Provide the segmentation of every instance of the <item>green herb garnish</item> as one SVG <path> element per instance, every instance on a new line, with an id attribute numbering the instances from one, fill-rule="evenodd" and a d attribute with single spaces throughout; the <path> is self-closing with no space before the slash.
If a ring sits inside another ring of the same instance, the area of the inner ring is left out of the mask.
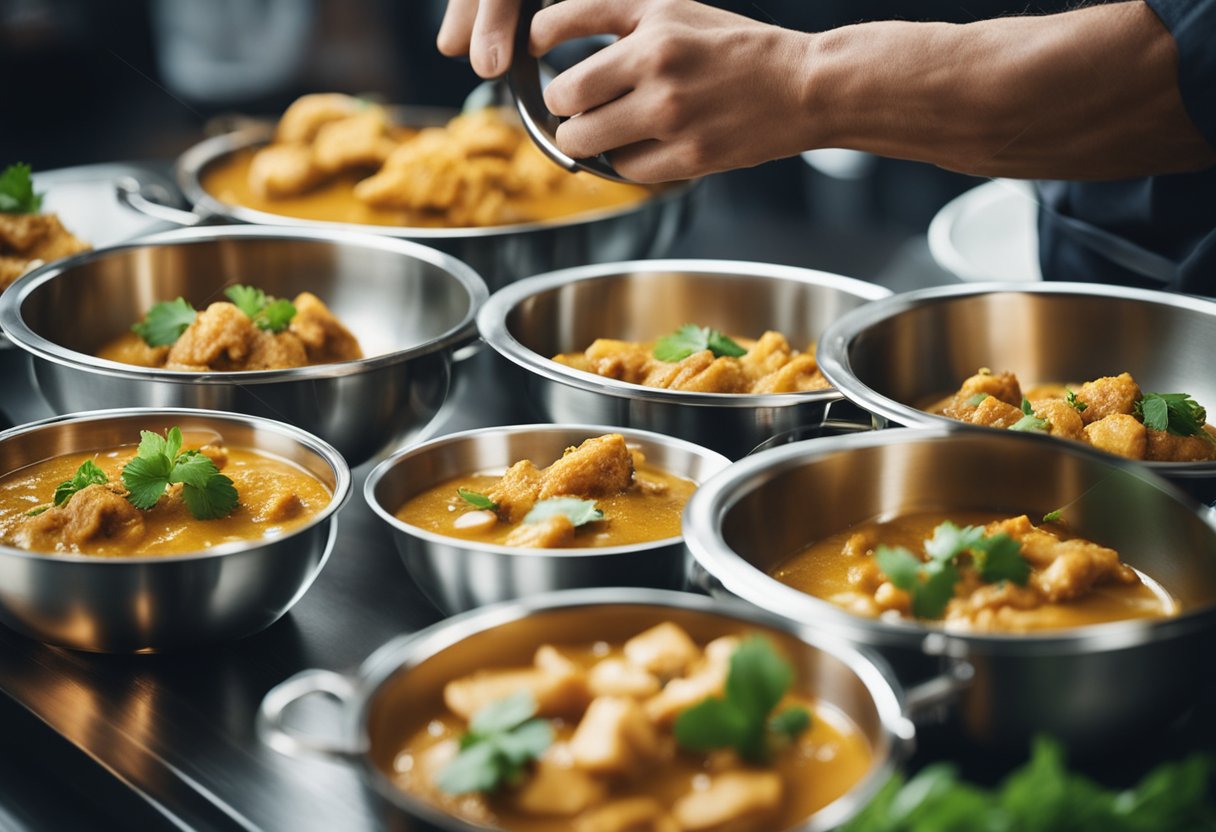
<path id="1" fill-rule="evenodd" d="M 286 329 L 297 312 L 294 304 L 287 300 L 274 298 L 268 295 L 261 289 L 237 284 L 228 287 L 224 294 L 261 329 L 276 333 Z"/>
<path id="2" fill-rule="evenodd" d="M 747 350 L 717 330 L 686 323 L 673 334 L 658 339 L 653 350 L 654 357 L 661 361 L 672 363 L 680 361 L 697 352 L 709 349 L 715 357 L 738 357 L 746 354 Z"/>
<path id="3" fill-rule="evenodd" d="M 1075 391 L 1071 390 L 1067 390 L 1065 396 L 1065 402 L 1080 412 L 1084 412 L 1089 406 L 1084 402 L 1079 400 Z"/>
<path id="4" fill-rule="evenodd" d="M 1023 396 L 1021 406 L 1021 411 L 1025 415 L 1014 424 L 1009 427 L 1009 430 L 1028 432 L 1046 432 L 1049 425 L 1046 420 L 1036 417 L 1028 399 Z"/>
<path id="5" fill-rule="evenodd" d="M 531 524 L 540 523 L 556 515 L 565 515 L 575 527 L 604 519 L 604 513 L 597 508 L 594 500 L 584 500 L 572 497 L 554 497 L 536 503 L 524 518 L 523 522 Z"/>
<path id="6" fill-rule="evenodd" d="M 498 507 L 497 503 L 488 497 L 478 492 L 468 489 L 458 487 L 457 492 L 461 499 L 467 503 L 478 509 L 484 510 L 497 511 Z"/>
<path id="7" fill-rule="evenodd" d="M 1060 508 L 1052 511 L 1044 515 L 1042 519 L 1042 523 L 1050 523 L 1057 522 L 1061 520 L 1064 509 Z"/>
<path id="8" fill-rule="evenodd" d="M 21 163 L 8 166 L 0 175 L 0 212 L 35 214 L 41 210 L 43 195 L 34 192 L 30 165 Z"/>
<path id="9" fill-rule="evenodd" d="M 966 404 L 970 407 L 977 407 L 986 399 L 990 397 L 990 394 L 986 393 L 976 393 L 967 399 Z"/>
<path id="10" fill-rule="evenodd" d="M 1216 441 L 1204 428 L 1206 421 L 1206 410 L 1187 393 L 1170 393 L 1166 394 L 1144 393 L 1142 397 L 1134 406 L 1134 414 L 1141 419 L 1146 428 L 1159 431 L 1167 431 L 1172 434 L 1182 436 L 1200 436 L 1212 442 Z"/>
<path id="11" fill-rule="evenodd" d="M 767 638 L 757 635 L 748 637 L 732 654 L 723 697 L 709 697 L 678 715 L 674 725 L 674 734 L 680 745 L 690 750 L 703 752 L 718 748 L 734 748 L 745 761 L 763 763 L 769 759 L 775 743 L 788 742 L 810 726 L 810 714 L 804 707 L 792 706 L 775 715 L 769 716 L 789 689 L 794 679 L 793 666 L 778 654 Z"/>
<path id="12" fill-rule="evenodd" d="M 484 706 L 471 719 L 468 732 L 460 739 L 460 753 L 437 772 L 435 781 L 440 789 L 450 794 L 494 791 L 500 784 L 518 782 L 526 765 L 540 757 L 553 742 L 554 734 L 552 726 L 547 720 L 536 718 L 537 704 L 530 691 L 523 690 Z"/>
<path id="13" fill-rule="evenodd" d="M 128 491 L 127 500 L 138 508 L 146 510 L 153 507 L 171 484 L 181 483 L 183 498 L 192 516 L 199 520 L 218 519 L 231 513 L 237 505 L 238 495 L 231 479 L 220 473 L 211 459 L 196 450 L 181 452 L 183 439 L 179 427 L 173 427 L 163 436 L 147 431 L 141 431 L 141 440 L 136 457 L 126 464 L 122 470 L 122 480 Z"/>
<path id="14" fill-rule="evenodd" d="M 173 301 L 160 302 L 151 307 L 142 321 L 132 325 L 131 329 L 152 347 L 173 345 L 195 319 L 197 314 L 193 307 L 181 297 Z"/>
<path id="15" fill-rule="evenodd" d="M 78 468 L 71 479 L 58 484 L 53 496 L 53 506 L 60 506 L 66 503 L 74 494 L 90 485 L 96 484 L 101 485 L 108 483 L 109 479 L 106 473 L 91 460 L 86 460 Z"/>

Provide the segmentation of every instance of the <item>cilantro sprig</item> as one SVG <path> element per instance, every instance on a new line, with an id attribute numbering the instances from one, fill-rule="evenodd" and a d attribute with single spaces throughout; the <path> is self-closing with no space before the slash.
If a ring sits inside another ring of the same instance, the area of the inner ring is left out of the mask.
<path id="1" fill-rule="evenodd" d="M 43 194 L 35 193 L 30 166 L 22 162 L 8 166 L 0 175 L 0 212 L 35 214 L 41 210 Z"/>
<path id="2" fill-rule="evenodd" d="M 955 586 L 960 578 L 959 557 L 968 553 L 981 579 L 990 583 L 1006 580 L 1025 586 L 1030 574 L 1030 564 L 1022 557 L 1020 543 L 1002 531 L 988 537 L 982 527 L 972 526 L 960 527 L 948 521 L 937 526 L 932 537 L 923 542 L 928 561 L 923 561 L 904 547 L 877 546 L 875 556 L 879 568 L 893 585 L 908 592 L 911 597 L 913 615 L 918 618 L 940 618 L 954 594 Z"/>
<path id="3" fill-rule="evenodd" d="M 770 758 L 775 746 L 790 742 L 810 726 L 810 713 L 802 706 L 791 706 L 775 714 L 771 714 L 792 685 L 795 671 L 764 636 L 754 635 L 744 640 L 732 654 L 723 697 L 711 696 L 681 713 L 674 722 L 674 734 L 678 743 L 686 749 L 702 752 L 720 748 L 734 748 L 745 761 L 762 764 Z"/>
<path id="4" fill-rule="evenodd" d="M 211 459 L 197 450 L 181 451 L 183 439 L 180 429 L 174 426 L 163 436 L 147 431 L 141 431 L 141 440 L 136 456 L 123 467 L 121 474 L 123 482 L 129 492 L 127 498 L 135 507 L 145 510 L 152 508 L 171 484 L 182 483 L 182 496 L 192 516 L 200 520 L 217 519 L 227 516 L 237 507 L 238 495 L 231 479 L 220 473 Z"/>
<path id="5" fill-rule="evenodd" d="M 603 511 L 597 508 L 594 500 L 584 500 L 572 497 L 554 497 L 535 503 L 532 509 L 525 515 L 523 522 L 530 524 L 541 523 L 553 516 L 561 514 L 566 516 L 576 528 L 587 523 L 603 520 L 605 516 Z"/>
<path id="6" fill-rule="evenodd" d="M 470 489 L 462 488 L 457 488 L 458 495 L 463 501 L 477 509 L 495 511 L 499 510 L 496 502 L 485 495 Z"/>
<path id="7" fill-rule="evenodd" d="M 1205 408 L 1198 404 L 1188 393 L 1144 393 L 1142 397 L 1134 406 L 1134 415 L 1142 420 L 1146 428 L 1162 431 L 1181 436 L 1200 436 L 1212 442 L 1216 442 L 1204 428 L 1207 420 Z"/>
<path id="8" fill-rule="evenodd" d="M 102 485 L 109 483 L 108 475 L 91 460 L 86 460 L 77 469 L 71 478 L 60 483 L 55 489 L 51 503 L 41 505 L 27 512 L 26 516 L 34 517 L 41 514 L 53 507 L 61 506 L 67 503 L 76 493 L 93 484 Z"/>
<path id="9" fill-rule="evenodd" d="M 1088 404 L 1083 401 L 1079 400 L 1075 391 L 1070 389 L 1066 391 L 1065 398 L 1066 403 L 1070 405 L 1080 413 L 1084 412 L 1088 408 Z"/>
<path id="10" fill-rule="evenodd" d="M 738 357 L 746 354 L 747 350 L 718 330 L 686 323 L 674 333 L 658 339 L 653 350 L 654 357 L 661 361 L 672 363 L 680 361 L 697 352 L 709 349 L 715 357 Z"/>
<path id="11" fill-rule="evenodd" d="M 237 284 L 227 287 L 225 294 L 234 305 L 252 319 L 257 327 L 275 333 L 285 330 L 297 313 L 296 307 L 289 300 L 272 298 L 259 288 Z"/>
<path id="12" fill-rule="evenodd" d="M 1025 432 L 1046 432 L 1049 426 L 1049 422 L 1036 416 L 1028 399 L 1023 396 L 1021 404 L 1021 410 L 1024 415 L 1015 423 L 1008 428 L 1009 430 Z"/>
<path id="13" fill-rule="evenodd" d="M 488 704 L 474 714 L 469 725 L 469 731 L 460 739 L 460 753 L 438 771 L 435 782 L 440 789 L 450 794 L 495 791 L 500 785 L 518 782 L 527 764 L 539 758 L 553 742 L 554 732 L 550 722 L 536 717 L 538 706 L 532 694 L 525 689 Z"/>
<path id="14" fill-rule="evenodd" d="M 196 318 L 197 314 L 193 307 L 181 296 L 172 301 L 159 302 L 151 307 L 142 321 L 132 325 L 131 329 L 144 340 L 146 344 L 153 347 L 173 345 Z"/>

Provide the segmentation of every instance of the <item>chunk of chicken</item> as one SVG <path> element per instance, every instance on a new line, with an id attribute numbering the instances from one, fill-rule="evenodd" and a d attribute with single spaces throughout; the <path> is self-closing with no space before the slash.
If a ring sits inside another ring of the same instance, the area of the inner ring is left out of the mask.
<path id="1" fill-rule="evenodd" d="M 749 381 L 739 361 L 729 358 L 715 358 L 710 350 L 702 350 L 674 363 L 654 361 L 649 365 L 649 371 L 641 383 L 647 386 L 695 392 L 734 393 L 746 392 L 750 387 Z"/>
<path id="2" fill-rule="evenodd" d="M 251 318 L 231 303 L 217 301 L 198 314 L 195 319 L 174 344 L 168 353 L 166 367 L 170 369 L 254 370 L 303 366 L 309 361 L 302 341 L 289 331 L 275 334 L 257 328 Z"/>
<path id="3" fill-rule="evenodd" d="M 985 528 L 988 535 L 1003 531 L 1021 543 L 1021 554 L 1034 568 L 1029 583 L 1045 598 L 1053 603 L 1075 599 L 1085 594 L 1094 586 L 1101 583 L 1134 583 L 1139 579 L 1134 571 L 1120 561 L 1116 551 L 1085 540 L 1062 540 L 1053 534 L 1034 527 L 1026 515 L 990 524 Z"/>
<path id="4" fill-rule="evenodd" d="M 601 661 L 592 667 L 588 675 L 588 683 L 593 696 L 627 696 L 642 699 L 650 697 L 658 693 L 661 687 L 660 681 L 654 674 L 620 659 L 610 658 Z"/>
<path id="5" fill-rule="evenodd" d="M 311 147 L 299 144 L 274 144 L 263 148 L 256 153 L 250 165 L 248 176 L 248 184 L 253 193 L 265 199 L 274 199 L 295 196 L 306 192 L 316 186 L 323 179 L 323 173 L 314 162 Z"/>
<path id="6" fill-rule="evenodd" d="M 671 812 L 684 832 L 745 832 L 765 830 L 782 804 L 783 786 L 781 775 L 772 771 L 731 771 L 712 777 L 704 789 L 695 789 L 677 800 Z"/>
<path id="7" fill-rule="evenodd" d="M 276 141 L 283 143 L 307 143 L 312 141 L 323 126 L 329 123 L 350 117 L 358 113 L 367 105 L 358 99 L 347 95 L 334 93 L 322 93 L 302 96 L 290 105 L 281 117 L 276 130 Z"/>
<path id="8" fill-rule="evenodd" d="M 89 249 L 89 245 L 76 237 L 65 228 L 56 214 L 17 214 L 0 212 L 0 290 L 29 270 L 40 264 L 76 254 Z"/>
<path id="9" fill-rule="evenodd" d="M 994 396 L 990 395 L 968 412 L 966 420 L 974 424 L 1001 429 L 1007 429 L 1018 422 L 1024 415 L 1020 408 L 1009 404 Z"/>
<path id="10" fill-rule="evenodd" d="M 816 357 L 802 353 L 793 357 L 781 368 L 760 378 L 752 384 L 750 392 L 758 394 L 773 393 L 805 392 L 827 388 L 831 386 L 819 370 Z"/>
<path id="11" fill-rule="evenodd" d="M 1076 441 L 1085 441 L 1084 424 L 1080 413 L 1071 405 L 1060 399 L 1039 399 L 1031 401 L 1032 410 L 1037 417 L 1045 420 L 1048 424 L 1048 433 L 1055 436 Z"/>
<path id="12" fill-rule="evenodd" d="M 538 706 L 538 715 L 544 717 L 575 717 L 582 713 L 590 700 L 585 676 L 582 672 L 553 673 L 537 669 L 516 670 L 485 670 L 449 682 L 444 689 L 444 701 L 449 709 L 467 721 L 484 706 L 523 690 L 528 690 L 534 697 Z"/>
<path id="13" fill-rule="evenodd" d="M 681 832 L 681 827 L 654 798 L 647 797 L 636 797 L 614 801 L 579 816 L 575 821 L 574 832 Z"/>
<path id="14" fill-rule="evenodd" d="M 943 410 L 944 415 L 964 421 L 972 421 L 971 415 L 975 406 L 969 401 L 978 394 L 986 394 L 990 397 L 1016 408 L 1020 406 L 1022 395 L 1020 385 L 1015 375 L 1010 372 L 995 373 L 987 372 L 980 372 L 966 379 L 952 400 Z"/>
<path id="15" fill-rule="evenodd" d="M 531 141 L 524 141 L 519 144 L 510 160 L 510 173 L 506 183 L 508 189 L 514 194 L 530 197 L 544 197 L 558 189 L 569 176 L 567 172 L 551 160 Z"/>
<path id="16" fill-rule="evenodd" d="M 512 157 L 523 140 L 522 132 L 510 123 L 501 112 L 492 108 L 486 108 L 481 110 L 465 113 L 450 120 L 446 128 L 449 140 L 467 156 L 493 155 L 505 158 Z"/>
<path id="17" fill-rule="evenodd" d="M 699 649 L 687 632 L 672 622 L 663 622 L 629 639 L 624 646 L 624 654 L 627 661 L 632 665 L 663 678 L 669 678 L 682 675 L 700 655 Z"/>
<path id="18" fill-rule="evenodd" d="M 293 304 L 297 310 L 288 328 L 303 344 L 310 362 L 318 364 L 357 360 L 364 356 L 356 338 L 318 297 L 309 292 L 303 292 L 294 297 Z"/>
<path id="19" fill-rule="evenodd" d="M 576 448 L 567 448 L 562 457 L 545 469 L 538 499 L 543 500 L 558 496 L 575 496 L 585 498 L 613 495 L 624 491 L 632 484 L 634 475 L 633 459 L 622 435 L 617 433 L 587 439 Z"/>
<path id="20" fill-rule="evenodd" d="M 383 107 L 371 105 L 354 115 L 322 125 L 316 135 L 312 149 L 314 163 L 322 173 L 331 174 L 350 169 L 377 168 L 385 162 L 398 145 L 390 135 L 391 123 Z"/>
<path id="21" fill-rule="evenodd" d="M 539 522 L 524 523 L 511 530 L 504 542 L 508 546 L 532 548 L 561 548 L 573 546 L 575 538 L 575 525 L 565 514 L 555 514 Z"/>
<path id="22" fill-rule="evenodd" d="M 92 484 L 80 490 L 61 506 L 53 507 L 38 515 L 24 519 L 16 531 L 16 542 L 19 547 L 42 551 L 80 551 L 82 547 L 101 542 L 136 543 L 145 535 L 145 525 L 142 513 L 127 501 L 115 486 Z"/>
<path id="23" fill-rule="evenodd" d="M 697 672 L 687 677 L 671 679 L 659 693 L 647 700 L 644 705 L 648 717 L 658 725 L 670 725 L 680 713 L 697 704 L 709 696 L 719 696 L 723 692 L 727 675 L 727 666 L 722 664 L 707 664 Z"/>
<path id="24" fill-rule="evenodd" d="M 1114 413 L 1101 419 L 1091 422 L 1084 427 L 1084 434 L 1089 443 L 1099 450 L 1131 459 L 1139 460 L 1146 458 L 1147 438 L 1145 426 L 1131 414 Z"/>
<path id="25" fill-rule="evenodd" d="M 543 474 L 530 460 L 521 460 L 510 467 L 499 481 L 487 490 L 487 496 L 498 505 L 498 511 L 505 521 L 512 523 L 520 521 L 531 509 L 537 500 L 541 489 Z"/>
<path id="26" fill-rule="evenodd" d="M 566 817 L 574 816 L 602 802 L 608 793 L 606 784 L 585 771 L 557 764 L 549 753 L 538 762 L 532 773 L 513 795 L 513 802 L 518 809 L 529 814 Z"/>
<path id="27" fill-rule="evenodd" d="M 653 361 L 648 346 L 632 342 L 601 338 L 594 341 L 583 354 L 587 363 L 585 367 L 578 367 L 605 377 L 612 378 L 631 383 L 641 383 Z"/>
<path id="28" fill-rule="evenodd" d="M 1141 398 L 1140 388 L 1129 373 L 1123 372 L 1119 376 L 1098 378 L 1083 384 L 1076 394 L 1077 401 L 1084 403 L 1087 409 L 1080 413 L 1085 423 L 1089 424 L 1114 414 L 1129 414 L 1133 412 L 1135 402 Z"/>
<path id="29" fill-rule="evenodd" d="M 645 711 L 636 700 L 628 697 L 601 696 L 592 701 L 569 741 L 569 749 L 576 767 L 593 773 L 623 775 L 636 771 L 640 765 L 655 758 L 659 750 L 659 738 Z"/>
<path id="30" fill-rule="evenodd" d="M 1180 436 L 1163 431 L 1147 430 L 1145 459 L 1156 461 L 1195 461 L 1216 459 L 1216 442 L 1201 436 Z M 1210 438 L 1216 438 L 1216 432 L 1205 428 Z"/>
<path id="31" fill-rule="evenodd" d="M 292 492 L 276 491 L 267 498 L 259 507 L 255 515 L 255 519 L 261 522 L 274 523 L 281 523 L 298 516 L 305 507 L 298 496 Z"/>

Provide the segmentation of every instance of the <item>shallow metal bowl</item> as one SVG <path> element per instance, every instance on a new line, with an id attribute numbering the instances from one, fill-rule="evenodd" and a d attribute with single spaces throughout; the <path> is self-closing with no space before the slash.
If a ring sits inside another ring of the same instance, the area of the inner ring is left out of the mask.
<path id="1" fill-rule="evenodd" d="M 975 679 L 958 704 L 956 715 L 970 738 L 1023 747 L 1028 734 L 1045 730 L 1076 746 L 1093 746 L 1133 737 L 1169 721 L 1193 703 L 1216 618 L 1216 516 L 1143 467 L 1045 436 L 932 428 L 920 430 L 898 429 L 814 440 L 765 451 L 736 464 L 697 490 L 685 511 L 685 542 L 700 568 L 694 582 L 716 593 L 738 596 L 775 613 L 855 643 L 876 646 L 910 680 L 945 661 L 963 659 L 975 666 Z M 1035 521 L 1059 507 L 1071 532 L 1117 549 L 1123 560 L 1156 580 L 1183 605 L 1180 616 L 1157 620 L 1133 620 L 1037 634 L 967 635 L 909 622 L 862 618 L 775 580 L 768 573 L 802 548 L 864 521 L 921 511 L 975 510 L 1028 515 Z"/>
<path id="2" fill-rule="evenodd" d="M 752 395 L 707 394 L 643 387 L 576 370 L 550 360 L 555 354 L 582 351 L 597 338 L 650 341 L 691 322 L 740 336 L 756 337 L 769 328 L 782 332 L 796 348 L 803 348 L 845 312 L 891 293 L 882 287 L 832 274 L 772 264 L 711 260 L 657 260 L 606 264 L 565 270 L 526 279 L 493 294 L 478 316 L 478 328 L 490 346 L 523 370 L 529 395 L 547 419 L 557 422 L 596 422 L 653 430 L 692 441 L 737 459 L 776 433 L 824 421 L 831 406 L 844 398 L 835 390 L 790 394 Z"/>
<path id="3" fill-rule="evenodd" d="M 432 533 L 398 520 L 394 514 L 410 498 L 449 479 L 480 472 L 500 472 L 521 459 L 532 459 L 539 467 L 561 457 L 563 450 L 591 437 L 618 432 L 643 451 L 649 465 L 699 484 L 729 464 L 726 458 L 693 444 L 653 433 L 594 425 L 526 425 L 480 429 L 449 435 L 400 452 L 378 465 L 367 477 L 363 494 L 371 507 L 389 526 L 407 570 L 427 597 L 446 615 L 482 605 L 560 589 L 620 585 L 680 589 L 685 581 L 685 551 L 680 536 L 651 542 L 614 547 L 543 549 L 497 546 Z"/>
<path id="4" fill-rule="evenodd" d="M 479 277 L 456 259 L 410 242 L 357 234 L 239 226 L 177 230 L 98 250 L 47 266 L 20 279 L 0 299 L 0 324 L 17 345 L 31 354 L 39 387 L 54 412 L 64 413 L 101 407 L 199 407 L 245 413 L 291 422 L 333 444 L 355 465 L 382 449 L 416 435 L 429 423 L 448 394 L 452 350 L 475 337 L 473 318 L 488 292 Z M 143 368 L 96 358 L 95 351 L 127 330 L 154 304 L 181 296 L 198 308 L 223 297 L 223 288 L 234 283 L 249 283 L 286 299 L 302 291 L 314 292 L 354 331 L 368 357 L 361 360 L 280 370 L 200 373 Z"/>
<path id="5" fill-rule="evenodd" d="M 59 416 L 0 433 L 0 477 L 55 456 L 134 444 L 143 429 L 162 433 L 176 424 L 184 431 L 215 431 L 229 446 L 255 449 L 294 463 L 324 482 L 333 494 L 330 504 L 306 525 L 278 537 L 218 546 L 198 554 L 120 557 L 40 553 L 0 545 L 0 621 L 27 636 L 56 645 L 96 652 L 157 652 L 236 639 L 260 631 L 279 619 L 307 590 L 327 559 L 337 535 L 336 513 L 350 496 L 350 471 L 340 455 L 330 446 L 292 426 L 260 418 L 204 410 L 131 408 Z"/>
<path id="6" fill-rule="evenodd" d="M 904 713 L 915 708 L 915 693 L 905 696 L 881 661 L 799 626 L 743 605 L 677 592 L 616 588 L 560 592 L 480 610 L 445 621 L 418 634 L 391 641 L 366 660 L 356 675 L 346 676 L 324 670 L 305 670 L 268 692 L 259 711 L 259 732 L 264 741 L 281 752 L 295 756 L 320 755 L 356 766 L 366 787 L 380 797 L 388 829 L 484 832 L 489 828 L 460 821 L 395 786 L 391 780 L 395 758 L 411 734 L 423 725 L 427 714 L 442 710 L 442 687 L 452 679 L 491 667 L 531 664 L 536 647 L 546 643 L 571 644 L 624 640 L 663 621 L 676 622 L 701 642 L 743 630 L 762 632 L 780 644 L 797 669 L 796 690 L 832 704 L 853 720 L 866 737 L 874 758 L 869 772 L 850 791 L 787 832 L 818 832 L 836 827 L 857 812 L 876 793 L 911 747 L 915 729 Z M 328 740 L 302 734 L 288 725 L 298 702 L 318 692 L 339 700 L 343 721 L 341 735 Z"/>
<path id="7" fill-rule="evenodd" d="M 691 219 L 696 189 L 696 181 L 656 188 L 652 196 L 637 203 L 545 221 L 488 227 L 447 228 L 405 227 L 314 221 L 289 217 L 222 202 L 201 185 L 205 170 L 226 160 L 239 151 L 268 144 L 273 134 L 273 126 L 262 123 L 204 141 L 184 152 L 177 162 L 176 175 L 179 187 L 193 206 L 192 213 L 165 208 L 138 197 L 132 202 L 154 216 L 187 225 L 205 221 L 243 222 L 264 225 L 353 230 L 418 241 L 446 252 L 469 264 L 494 288 L 528 275 L 579 264 L 664 255 Z M 458 113 L 450 110 L 405 107 L 394 109 L 401 123 L 417 126 L 442 125 Z"/>
<path id="8" fill-rule="evenodd" d="M 978 284 L 927 289 L 894 296 L 843 316 L 822 336 L 818 355 L 824 373 L 848 399 L 886 421 L 908 426 L 955 425 L 990 431 L 924 412 L 918 408 L 950 394 L 981 367 L 1016 373 L 1023 386 L 1047 382 L 1078 382 L 1129 371 L 1145 391 L 1188 393 L 1216 414 L 1216 375 L 1211 368 L 1211 356 L 1216 354 L 1216 302 L 1175 294 L 1096 284 L 1047 283 L 1031 286 L 1024 284 Z M 1206 502 L 1216 499 L 1216 462 L 1172 463 L 1143 463 Z"/>

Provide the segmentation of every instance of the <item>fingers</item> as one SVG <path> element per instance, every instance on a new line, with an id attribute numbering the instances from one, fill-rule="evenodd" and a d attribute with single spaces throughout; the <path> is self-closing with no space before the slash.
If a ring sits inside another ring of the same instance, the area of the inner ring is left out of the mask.
<path id="1" fill-rule="evenodd" d="M 633 88 L 633 82 L 625 68 L 631 65 L 628 41 L 617 41 L 590 56 L 559 75 L 544 90 L 544 100 L 548 109 L 556 115 L 566 117 L 589 111 L 623 96 Z"/>
<path id="2" fill-rule="evenodd" d="M 639 183 L 656 183 L 688 179 L 706 172 L 694 169 L 688 162 L 688 155 L 681 146 L 654 140 L 645 140 L 609 153 L 608 160 L 621 176 Z"/>
<path id="3" fill-rule="evenodd" d="M 564 0 L 540 11 L 534 17 L 530 32 L 530 50 L 533 55 L 542 55 L 567 40 L 599 34 L 627 35 L 636 27 L 643 4 L 632 0 Z"/>
<path id="4" fill-rule="evenodd" d="M 635 97 L 632 93 L 565 121 L 556 130 L 557 145 L 565 153 L 574 158 L 585 158 L 648 139 L 655 138 L 645 119 L 638 119 Z"/>
<path id="5" fill-rule="evenodd" d="M 452 57 L 468 54 L 473 68 L 482 78 L 495 78 L 505 73 L 510 64 L 519 13 L 519 0 L 450 0 L 436 40 L 438 48 L 442 54 Z"/>
<path id="6" fill-rule="evenodd" d="M 448 58 L 468 55 L 473 27 L 478 7 L 478 0 L 449 0 L 437 38 L 437 49 Z"/>

